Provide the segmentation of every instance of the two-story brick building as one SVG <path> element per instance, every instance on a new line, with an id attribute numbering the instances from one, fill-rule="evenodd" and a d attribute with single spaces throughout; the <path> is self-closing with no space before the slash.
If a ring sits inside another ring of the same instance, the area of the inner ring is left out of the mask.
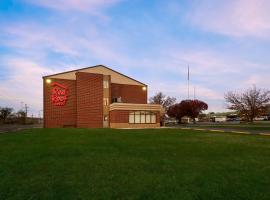
<path id="1" fill-rule="evenodd" d="M 55 127 L 68 127 L 91 128 L 100 128 L 104 127 L 119 128 L 135 128 L 160 127 L 160 118 L 163 108 L 159 105 L 151 104 L 147 104 L 147 85 L 102 65 L 90 67 L 80 69 L 47 76 L 43 77 L 44 101 L 44 128 Z"/>

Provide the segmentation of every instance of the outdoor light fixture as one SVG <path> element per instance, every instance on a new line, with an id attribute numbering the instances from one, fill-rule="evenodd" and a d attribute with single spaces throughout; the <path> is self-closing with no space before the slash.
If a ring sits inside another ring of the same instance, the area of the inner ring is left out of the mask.
<path id="1" fill-rule="evenodd" d="M 46 83 L 50 84 L 51 83 L 51 79 L 46 79 Z"/>
<path id="2" fill-rule="evenodd" d="M 147 88 L 145 86 L 141 89 L 144 91 L 146 91 Z"/>

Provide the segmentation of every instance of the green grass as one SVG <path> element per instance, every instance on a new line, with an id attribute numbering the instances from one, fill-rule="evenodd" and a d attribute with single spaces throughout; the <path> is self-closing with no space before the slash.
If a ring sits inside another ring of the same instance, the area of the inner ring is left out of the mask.
<path id="1" fill-rule="evenodd" d="M 270 199 L 270 137 L 264 136 L 212 133 L 173 129 L 132 130 L 90 129 L 36 129 L 10 134 L 0 134 L 0 199 L 81 199 L 213 199 L 261 199 Z"/>

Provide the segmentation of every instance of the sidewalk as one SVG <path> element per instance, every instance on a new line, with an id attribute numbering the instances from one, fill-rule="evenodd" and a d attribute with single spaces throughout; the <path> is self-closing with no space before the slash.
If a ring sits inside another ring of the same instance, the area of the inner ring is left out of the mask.
<path id="1" fill-rule="evenodd" d="M 238 130 L 230 129 L 216 128 L 212 127 L 214 128 L 209 128 L 193 127 L 183 127 L 185 128 L 178 127 L 182 130 L 188 130 L 205 131 L 213 132 L 230 133 L 244 134 L 251 135 L 259 135 L 270 136 L 270 132 L 268 131 L 269 132 L 265 131 L 267 132 L 254 131 Z"/>

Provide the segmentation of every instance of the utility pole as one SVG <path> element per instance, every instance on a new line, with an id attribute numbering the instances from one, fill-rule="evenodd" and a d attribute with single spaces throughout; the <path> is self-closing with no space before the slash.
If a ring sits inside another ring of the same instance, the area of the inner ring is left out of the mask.
<path id="1" fill-rule="evenodd" d="M 27 104 L 25 104 L 25 125 L 27 122 L 27 114 L 28 110 L 29 106 L 28 108 Z"/>
<path id="2" fill-rule="evenodd" d="M 194 101 L 196 98 L 196 87 L 194 85 Z"/>
<path id="3" fill-rule="evenodd" d="M 39 110 L 39 122 L 40 124 L 42 120 L 41 113 L 43 110 Z"/>

